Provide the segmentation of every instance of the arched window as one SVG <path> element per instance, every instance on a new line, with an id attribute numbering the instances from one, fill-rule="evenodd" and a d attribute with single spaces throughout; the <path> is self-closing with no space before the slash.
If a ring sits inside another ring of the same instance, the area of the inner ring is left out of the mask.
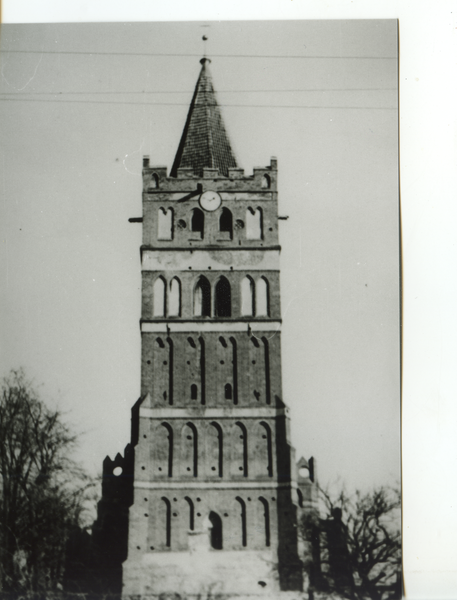
<path id="1" fill-rule="evenodd" d="M 259 208 L 255 209 L 248 207 L 246 214 L 246 238 L 260 240 L 263 236 L 263 226 L 262 209 Z"/>
<path id="2" fill-rule="evenodd" d="M 159 186 L 159 179 L 156 173 L 153 173 L 149 184 L 149 188 L 153 189 L 157 189 Z"/>
<path id="3" fill-rule="evenodd" d="M 269 286 L 268 281 L 265 277 L 261 277 L 257 282 L 256 289 L 256 316 L 269 316 Z"/>
<path id="4" fill-rule="evenodd" d="M 165 306 L 166 302 L 165 287 L 165 281 L 162 277 L 158 277 L 154 283 L 153 288 L 153 316 L 161 317 L 165 316 Z"/>
<path id="5" fill-rule="evenodd" d="M 184 470 L 184 474 L 196 477 L 198 476 L 198 433 L 194 423 L 188 422 L 183 428 L 181 438 L 182 465 Z"/>
<path id="6" fill-rule="evenodd" d="M 225 399 L 228 400 L 232 400 L 232 388 L 231 384 L 227 383 L 224 387 L 225 395 Z"/>
<path id="7" fill-rule="evenodd" d="M 189 530 L 192 531 L 194 530 L 194 505 L 192 501 L 189 497 L 185 496 L 184 499 L 187 503 L 189 508 Z"/>
<path id="8" fill-rule="evenodd" d="M 236 422 L 232 433 L 233 437 L 232 450 L 232 465 L 233 473 L 239 475 L 248 476 L 248 443 L 246 427 L 240 422 Z"/>
<path id="9" fill-rule="evenodd" d="M 271 180 L 268 174 L 265 174 L 262 179 L 261 184 L 261 188 L 270 188 L 271 184 Z"/>
<path id="10" fill-rule="evenodd" d="M 173 227 L 173 209 L 171 208 L 166 209 L 161 207 L 158 212 L 158 240 L 171 240 L 173 236 L 172 237 Z"/>
<path id="11" fill-rule="evenodd" d="M 208 431 L 208 442 L 207 446 L 208 452 L 208 457 L 210 465 L 210 469 L 211 475 L 216 475 L 219 477 L 223 477 L 223 432 L 221 426 L 215 422 L 211 422 Z"/>
<path id="12" fill-rule="evenodd" d="M 230 210 L 224 207 L 222 210 L 221 215 L 219 221 L 219 231 L 229 234 L 230 239 L 232 238 L 233 228 L 233 219 L 232 214 Z"/>
<path id="13" fill-rule="evenodd" d="M 203 239 L 204 235 L 204 212 L 197 208 L 192 209 L 191 226 L 191 230 L 193 233 L 194 237 L 199 237 L 197 238 Z"/>
<path id="14" fill-rule="evenodd" d="M 201 276 L 198 281 L 195 287 L 194 292 L 194 316 L 198 316 L 205 317 L 210 316 L 211 312 L 211 290 L 210 285 L 207 279 L 203 276 Z"/>
<path id="15" fill-rule="evenodd" d="M 212 525 L 211 530 L 210 539 L 212 548 L 218 550 L 223 549 L 222 524 L 222 520 L 220 516 L 215 512 L 211 511 L 209 515 L 209 519 Z"/>
<path id="16" fill-rule="evenodd" d="M 229 281 L 225 277 L 221 277 L 216 285 L 215 292 L 215 315 L 219 317 L 231 317 L 231 289 Z"/>
<path id="17" fill-rule="evenodd" d="M 200 374 L 201 396 L 201 404 L 205 406 L 206 400 L 206 366 L 205 345 L 204 338 L 200 337 L 198 338 L 200 350 Z"/>
<path id="18" fill-rule="evenodd" d="M 161 511 L 162 515 L 162 520 L 166 522 L 163 523 L 164 527 L 163 530 L 165 534 L 164 537 L 165 547 L 171 547 L 171 506 L 170 501 L 165 497 L 161 497 L 162 503 Z"/>
<path id="19" fill-rule="evenodd" d="M 179 317 L 181 314 L 181 285 L 180 280 L 175 276 L 170 283 L 170 289 L 168 307 L 168 312 L 169 316 L 175 316 Z"/>
<path id="20" fill-rule="evenodd" d="M 191 400 L 197 400 L 198 396 L 198 389 L 196 384 L 192 384 L 191 387 Z"/>
<path id="21" fill-rule="evenodd" d="M 236 340 L 232 337 L 230 337 L 230 341 L 232 345 L 232 350 L 233 382 L 233 401 L 234 405 L 238 405 L 238 366 L 237 345 Z"/>
<path id="22" fill-rule="evenodd" d="M 269 343 L 267 337 L 262 337 L 262 341 L 264 348 L 264 357 L 265 379 L 265 389 L 266 403 L 268 406 L 271 402 L 270 375 L 270 362 Z"/>
<path id="23" fill-rule="evenodd" d="M 260 424 L 260 430 L 261 440 L 259 440 L 259 450 L 260 456 L 258 457 L 262 471 L 262 474 L 268 474 L 269 478 L 273 476 L 272 444 L 272 436 L 270 426 L 265 422 L 263 420 Z"/>
<path id="24" fill-rule="evenodd" d="M 267 500 L 263 497 L 259 497 L 260 506 L 260 510 L 263 511 L 263 515 L 265 539 L 265 546 L 270 547 L 270 524 L 269 505 Z"/>
<path id="25" fill-rule="evenodd" d="M 255 311 L 255 303 L 254 305 L 255 292 L 254 283 L 251 277 L 245 276 L 241 283 L 241 312 L 242 316 L 253 316 Z"/>
<path id="26" fill-rule="evenodd" d="M 167 475 L 168 477 L 172 477 L 173 471 L 173 429 L 168 423 L 162 422 L 157 429 L 155 442 L 157 462 L 157 470 L 159 475 Z"/>
<path id="27" fill-rule="evenodd" d="M 247 535 L 246 512 L 246 505 L 243 499 L 236 497 L 236 501 L 238 502 L 240 506 L 241 538 L 241 542 L 243 547 L 247 547 Z"/>

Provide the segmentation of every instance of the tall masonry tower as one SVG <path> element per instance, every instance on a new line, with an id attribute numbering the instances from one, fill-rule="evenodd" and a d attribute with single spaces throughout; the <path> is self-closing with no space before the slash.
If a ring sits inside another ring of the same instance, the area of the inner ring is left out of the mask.
<path id="1" fill-rule="evenodd" d="M 142 312 L 141 317 L 142 354 L 141 397 L 132 410 L 132 441 L 127 450 L 133 469 L 133 496 L 128 515 L 128 550 L 122 573 L 123 597 L 158 597 L 162 594 L 179 593 L 182 598 L 210 592 L 224 594 L 220 597 L 280 596 L 281 590 L 300 592 L 306 582 L 306 566 L 311 560 L 311 544 L 300 535 L 302 514 L 315 511 L 313 463 L 301 459 L 297 466 L 289 436 L 289 416 L 281 391 L 281 332 L 277 192 L 277 160 L 272 158 L 269 166 L 255 169 L 250 177 L 238 166 L 220 113 L 208 67 L 209 60 L 204 58 L 178 150 L 169 175 L 166 167 L 151 165 L 147 156 L 143 160 Z M 105 460 L 105 476 L 124 460 L 119 454 L 116 461 Z"/>

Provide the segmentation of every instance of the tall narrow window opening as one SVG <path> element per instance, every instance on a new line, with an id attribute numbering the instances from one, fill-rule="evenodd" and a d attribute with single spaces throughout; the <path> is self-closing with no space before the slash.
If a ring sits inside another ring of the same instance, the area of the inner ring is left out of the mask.
<path id="1" fill-rule="evenodd" d="M 251 277 L 245 276 L 241 283 L 241 312 L 242 316 L 253 316 L 255 312 L 255 294 L 254 283 Z"/>
<path id="2" fill-rule="evenodd" d="M 234 405 L 238 405 L 238 365 L 237 348 L 237 344 L 235 339 L 231 336 L 230 341 L 232 345 L 232 354 L 233 376 L 233 401 Z"/>
<path id="3" fill-rule="evenodd" d="M 167 547 L 171 547 L 171 506 L 170 502 L 165 496 L 160 499 L 164 502 L 165 516 L 165 544 Z"/>
<path id="4" fill-rule="evenodd" d="M 171 208 L 166 209 L 160 206 L 158 213 L 158 240 L 171 240 L 173 237 L 173 209 Z"/>
<path id="5" fill-rule="evenodd" d="M 165 436 L 166 437 L 167 445 L 166 459 L 167 471 L 168 477 L 172 477 L 173 471 L 173 430 L 171 426 L 166 422 L 162 422 L 160 426 L 161 432 L 158 436 L 158 442 L 160 443 L 162 438 Z M 158 448 L 160 454 L 163 448 Z"/>
<path id="6" fill-rule="evenodd" d="M 193 502 L 190 498 L 186 496 L 184 499 L 187 503 L 189 508 L 189 530 L 192 531 L 194 530 L 194 506 Z"/>
<path id="7" fill-rule="evenodd" d="M 169 381 L 169 385 L 168 396 L 169 405 L 173 405 L 173 395 L 174 391 L 173 386 L 174 356 L 174 352 L 173 341 L 168 336 L 167 341 L 169 349 L 168 371 L 169 377 L 168 376 Z"/>
<path id="8" fill-rule="evenodd" d="M 248 239 L 259 240 L 263 238 L 263 222 L 262 209 L 260 208 L 255 209 L 248 207 L 246 214 L 246 238 Z"/>
<path id="9" fill-rule="evenodd" d="M 224 232 L 229 234 L 230 239 L 232 238 L 233 226 L 233 219 L 232 214 L 230 210 L 224 207 L 221 214 L 219 221 L 219 231 Z"/>
<path id="10" fill-rule="evenodd" d="M 165 281 L 162 277 L 158 277 L 153 285 L 153 316 L 161 317 L 165 316 L 166 295 L 165 292 L 166 287 L 165 285 Z"/>
<path id="11" fill-rule="evenodd" d="M 270 547 L 270 525 L 269 506 L 268 501 L 264 498 L 259 496 L 259 500 L 263 509 L 264 526 L 265 540 L 265 546 Z"/>
<path id="12" fill-rule="evenodd" d="M 205 347 L 205 343 L 202 337 L 199 337 L 200 353 L 200 371 L 201 393 L 201 404 L 204 405 L 206 404 L 206 370 L 205 372 L 206 366 Z"/>
<path id="13" fill-rule="evenodd" d="M 241 465 L 237 468 L 239 469 L 239 473 L 246 477 L 248 476 L 248 447 L 247 430 L 245 426 L 240 422 L 236 422 L 235 435 L 238 435 L 238 442 L 237 447 L 239 450 L 239 459 L 241 459 Z"/>
<path id="14" fill-rule="evenodd" d="M 261 184 L 261 188 L 270 188 L 271 184 L 271 180 L 269 175 L 267 174 L 265 174 L 262 178 Z"/>
<path id="15" fill-rule="evenodd" d="M 213 464 L 213 467 L 217 468 L 217 473 L 219 477 L 223 477 L 223 432 L 221 426 L 215 422 L 211 422 L 210 427 L 211 425 L 213 434 L 216 433 L 217 445 L 217 454 L 216 458 L 217 466 Z M 209 458 L 215 458 L 213 455 Z M 213 453 L 215 449 L 213 445 Z"/>
<path id="16" fill-rule="evenodd" d="M 257 282 L 256 289 L 256 316 L 269 316 L 269 287 L 267 279 L 265 277 L 261 277 Z"/>
<path id="17" fill-rule="evenodd" d="M 191 400 L 197 400 L 198 396 L 198 389 L 196 384 L 192 384 L 191 387 Z"/>
<path id="18" fill-rule="evenodd" d="M 225 395 L 225 399 L 228 400 L 232 400 L 232 388 L 231 384 L 227 383 L 224 387 Z"/>
<path id="19" fill-rule="evenodd" d="M 231 287 L 229 281 L 225 277 L 221 277 L 216 285 L 215 292 L 215 312 L 216 316 L 221 317 L 231 317 Z"/>
<path id="20" fill-rule="evenodd" d="M 191 230 L 196 237 L 203 239 L 204 235 L 204 215 L 203 211 L 195 207 L 192 212 L 191 223 Z"/>
<path id="21" fill-rule="evenodd" d="M 179 317 L 181 314 L 181 284 L 180 280 L 175 276 L 170 282 L 169 307 L 168 312 L 169 316 L 175 316 Z"/>
<path id="22" fill-rule="evenodd" d="M 266 337 L 262 337 L 262 341 L 264 346 L 264 354 L 265 376 L 265 384 L 266 404 L 269 405 L 271 404 L 271 400 L 270 377 L 270 364 L 269 347 L 269 343 Z"/>
<path id="23" fill-rule="evenodd" d="M 246 512 L 246 505 L 244 501 L 240 497 L 236 497 L 236 499 L 240 505 L 240 509 L 241 531 L 241 538 L 242 546 L 245 547 L 247 546 L 247 535 Z"/>
<path id="24" fill-rule="evenodd" d="M 210 285 L 208 281 L 205 277 L 201 276 L 197 282 L 194 291 L 194 316 L 205 317 L 209 317 L 211 313 L 211 290 Z"/>
<path id="25" fill-rule="evenodd" d="M 209 519 L 212 525 L 210 537 L 211 543 L 212 548 L 218 550 L 223 549 L 222 524 L 222 520 L 220 516 L 215 512 L 211 511 L 209 515 Z"/>
<path id="26" fill-rule="evenodd" d="M 259 423 L 262 427 L 262 440 L 265 442 L 262 445 L 264 450 L 262 454 L 266 459 L 266 463 L 264 467 L 269 477 L 273 477 L 273 471 L 272 448 L 272 436 L 270 426 L 265 422 L 263 421 Z"/>

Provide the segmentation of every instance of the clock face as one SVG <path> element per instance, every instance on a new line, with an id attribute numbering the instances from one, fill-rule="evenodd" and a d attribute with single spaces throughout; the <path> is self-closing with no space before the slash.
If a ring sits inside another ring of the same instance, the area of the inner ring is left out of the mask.
<path id="1" fill-rule="evenodd" d="M 213 191 L 205 191 L 200 197 L 199 203 L 202 208 L 207 211 L 213 211 L 219 208 L 221 204 L 221 197 L 217 192 Z"/>

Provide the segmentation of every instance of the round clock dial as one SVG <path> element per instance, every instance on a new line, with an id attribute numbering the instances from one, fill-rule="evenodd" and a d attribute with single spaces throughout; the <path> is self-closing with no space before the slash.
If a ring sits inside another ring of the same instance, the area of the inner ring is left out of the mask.
<path id="1" fill-rule="evenodd" d="M 207 211 L 213 211 L 217 210 L 220 206 L 222 201 L 220 196 L 217 192 L 213 191 L 205 191 L 200 197 L 199 203 L 202 208 Z"/>

